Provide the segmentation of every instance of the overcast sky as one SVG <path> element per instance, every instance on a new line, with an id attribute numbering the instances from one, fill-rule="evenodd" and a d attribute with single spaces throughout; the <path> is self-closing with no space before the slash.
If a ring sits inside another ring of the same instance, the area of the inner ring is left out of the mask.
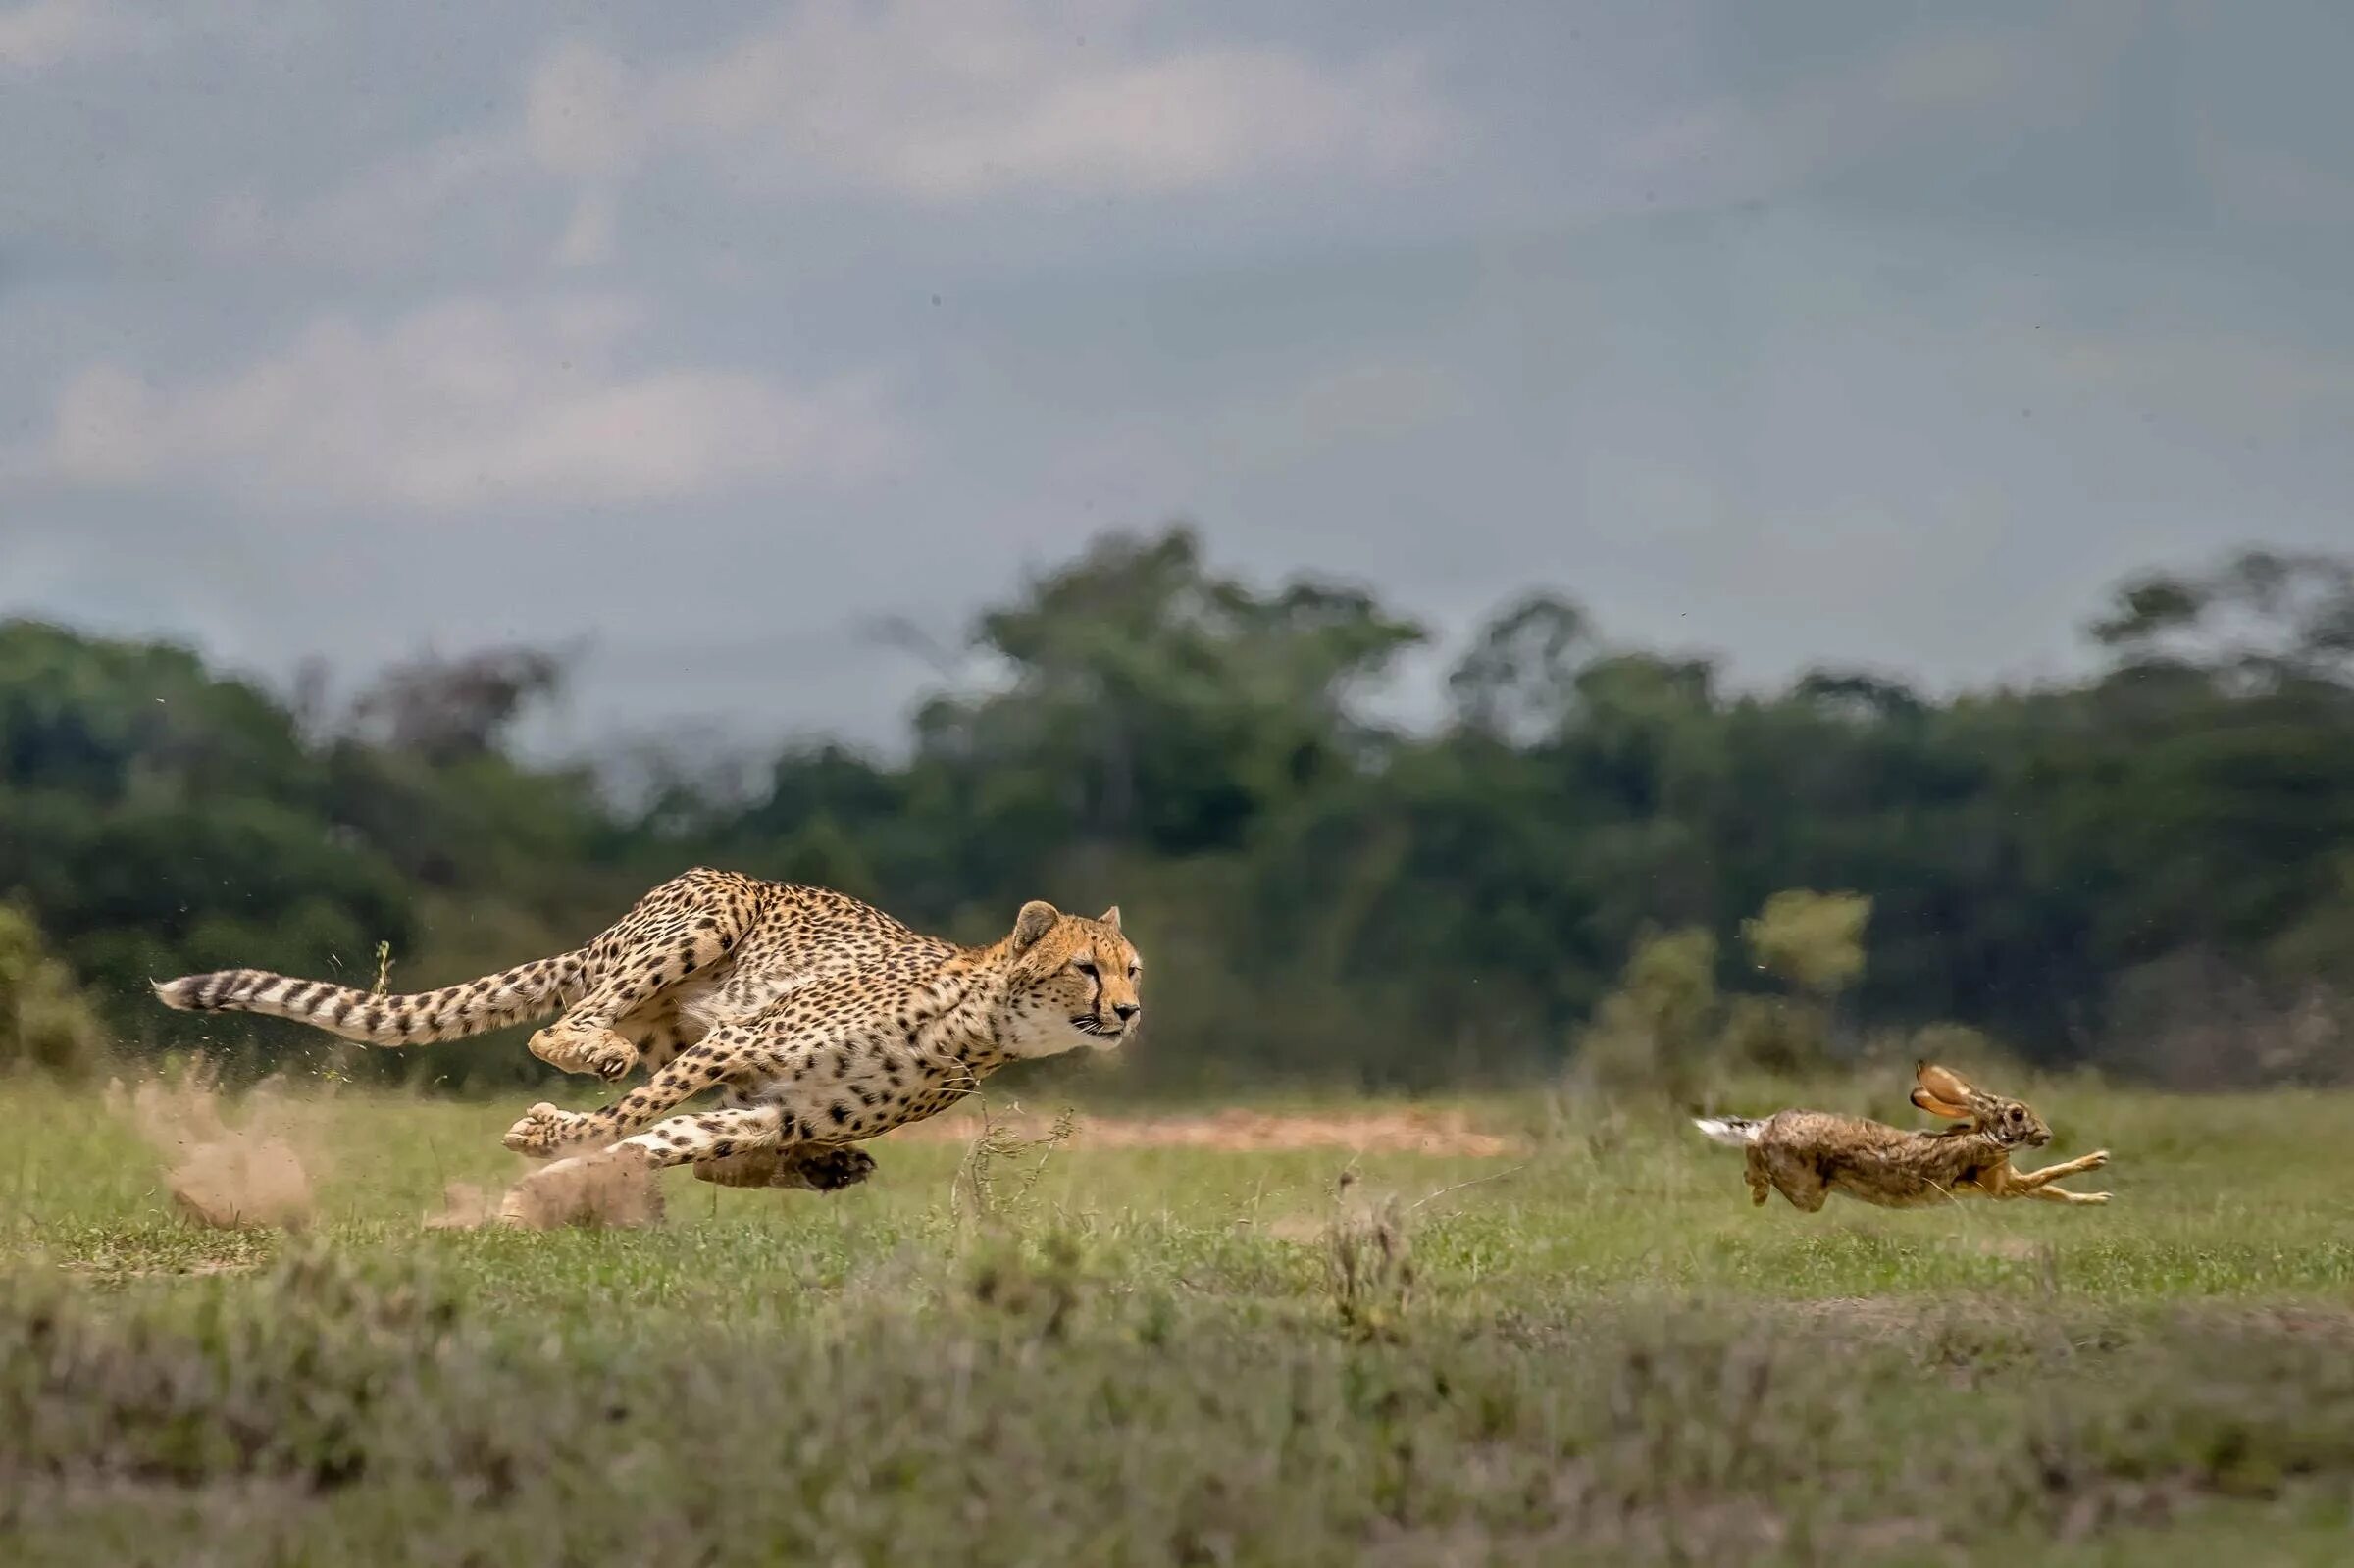
<path id="1" fill-rule="evenodd" d="M 0 0 L 0 611 L 189 639 L 228 665 L 280 680 L 310 652 L 353 673 L 421 648 L 592 636 L 568 723 L 579 734 L 705 719 L 751 737 L 809 730 L 891 737 L 927 671 L 859 637 L 877 615 L 931 619 L 944 632 L 1104 528 L 1195 519 L 1225 566 L 1356 578 L 1447 632 L 1535 583 L 1568 590 L 1621 637 L 1721 652 L 1741 678 L 1773 681 L 1815 660 L 1868 664 L 1940 683 L 2066 670 L 2079 625 L 2119 574 L 2249 541 L 2354 546 L 2354 5 L 1498 0 L 1151 4 L 1141 0 L 796 0 L 784 4 Z"/>

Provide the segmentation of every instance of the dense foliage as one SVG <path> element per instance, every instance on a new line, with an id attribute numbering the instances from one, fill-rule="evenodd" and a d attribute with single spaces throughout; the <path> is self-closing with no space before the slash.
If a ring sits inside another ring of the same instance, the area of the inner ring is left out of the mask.
<path id="1" fill-rule="evenodd" d="M 1213 571 L 1189 531 L 1108 538 L 977 621 L 973 649 L 988 674 L 924 705 L 903 757 L 880 759 L 830 743 L 785 750 L 749 796 L 696 784 L 684 767 L 626 804 L 587 771 L 531 765 L 508 744 L 515 719 L 561 681 L 561 660 L 528 648 L 395 669 L 344 712 L 220 674 L 179 647 L 101 640 L 31 621 L 0 625 L 0 892 L 29 910 L 119 1029 L 142 1040 L 190 1037 L 146 999 L 145 978 L 239 962 L 374 982 L 379 942 L 390 943 L 395 985 L 439 983 L 581 939 L 652 881 L 698 860 L 847 888 L 930 928 L 994 936 L 1024 897 L 1120 903 L 1152 960 L 1153 1030 L 1139 1050 L 1138 1077 L 1197 1086 L 1273 1073 L 1421 1084 L 1560 1061 L 1647 932 L 1701 929 L 1721 968 L 1774 967 L 1753 922 L 1816 917 L 1771 895 L 1809 888 L 1868 899 L 1860 969 L 1781 977 L 1796 1001 L 1837 993 L 1845 1030 L 1961 1020 L 2047 1062 L 2096 1058 L 2189 1084 L 2344 1073 L 2354 974 L 2354 566 L 2252 551 L 2200 574 L 2132 580 L 2091 627 L 2101 666 L 2079 683 L 1934 698 L 1863 671 L 1814 671 L 1778 692 L 1733 691 L 1711 662 L 1615 646 L 1575 603 L 1543 593 L 1504 608 L 1455 669 L 1445 722 L 1410 733 L 1369 723 L 1362 700 L 1425 632 L 1361 590 L 1306 581 L 1266 588 Z M 486 1056 L 433 1053 L 435 1073 Z"/>

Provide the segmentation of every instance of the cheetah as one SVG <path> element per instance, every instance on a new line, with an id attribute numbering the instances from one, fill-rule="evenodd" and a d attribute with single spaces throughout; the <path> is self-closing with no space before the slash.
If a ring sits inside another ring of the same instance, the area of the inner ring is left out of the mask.
<path id="1" fill-rule="evenodd" d="M 610 1111 L 573 1119 L 537 1105 L 506 1139 L 512 1148 L 553 1147 L 560 1126 L 635 1128 L 703 1087 L 722 1087 L 721 1120 L 701 1138 L 661 1137 L 662 1164 L 694 1163 L 696 1178 L 722 1185 L 836 1189 L 866 1179 L 874 1161 L 848 1143 L 947 1106 L 1004 1061 L 1125 1040 L 1141 1012 L 1138 954 L 1120 934 L 1116 906 L 1096 922 L 1067 916 L 1042 900 L 1024 904 L 1007 938 L 977 949 L 917 933 L 875 907 L 840 892 L 697 867 L 650 890 L 617 923 L 581 948 L 435 991 L 388 996 L 249 969 L 182 977 L 153 986 L 164 1005 L 190 1011 L 241 1011 L 294 1019 L 359 1042 L 389 1048 L 457 1039 L 559 1012 L 528 1047 L 556 1068 L 618 1082 L 641 1064 L 652 1080 Z"/>
<path id="2" fill-rule="evenodd" d="M 706 1181 L 770 1185 L 766 1169 L 780 1159 L 798 1172 L 817 1162 L 872 1162 L 850 1145 L 952 1106 L 1006 1062 L 1121 1044 L 1141 1017 L 1141 958 L 1122 933 L 1116 906 L 1095 920 L 1071 917 L 1041 900 L 1023 905 L 1008 936 L 984 947 L 919 940 L 853 971 L 789 978 L 749 987 L 758 1007 L 714 1014 L 708 1032 L 641 1086 L 604 1108 L 578 1114 L 537 1103 L 504 1137 L 508 1148 L 534 1157 L 571 1154 L 526 1179 L 518 1193 L 583 1160 L 633 1151 L 654 1169 L 686 1164 Z M 722 1091 L 716 1109 L 672 1115 L 682 1102 L 712 1087 Z"/>

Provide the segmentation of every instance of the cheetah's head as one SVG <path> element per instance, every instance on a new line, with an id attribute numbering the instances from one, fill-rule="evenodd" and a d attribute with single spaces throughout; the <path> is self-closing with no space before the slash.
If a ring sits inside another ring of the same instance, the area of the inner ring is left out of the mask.
<path id="1" fill-rule="evenodd" d="M 1125 1041 L 1141 1017 L 1141 959 L 1122 933 L 1116 905 L 1095 920 L 1066 915 L 1046 901 L 1032 901 L 1022 907 L 1005 946 L 1012 959 L 1006 1002 L 1006 1048 L 1020 1056 L 1051 1056 L 1082 1046 L 1107 1051 Z"/>

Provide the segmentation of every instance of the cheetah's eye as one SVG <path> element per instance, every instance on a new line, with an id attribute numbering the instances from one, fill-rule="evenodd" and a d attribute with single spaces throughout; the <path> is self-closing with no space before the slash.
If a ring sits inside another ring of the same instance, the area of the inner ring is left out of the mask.
<path id="1" fill-rule="evenodd" d="M 1134 980 L 1141 975 L 1141 966 L 1132 962 L 1127 969 L 1128 978 Z"/>
<path id="2" fill-rule="evenodd" d="M 1094 961 L 1086 959 L 1076 960 L 1073 967 L 1080 973 L 1092 979 L 1098 975 L 1098 967 Z"/>

